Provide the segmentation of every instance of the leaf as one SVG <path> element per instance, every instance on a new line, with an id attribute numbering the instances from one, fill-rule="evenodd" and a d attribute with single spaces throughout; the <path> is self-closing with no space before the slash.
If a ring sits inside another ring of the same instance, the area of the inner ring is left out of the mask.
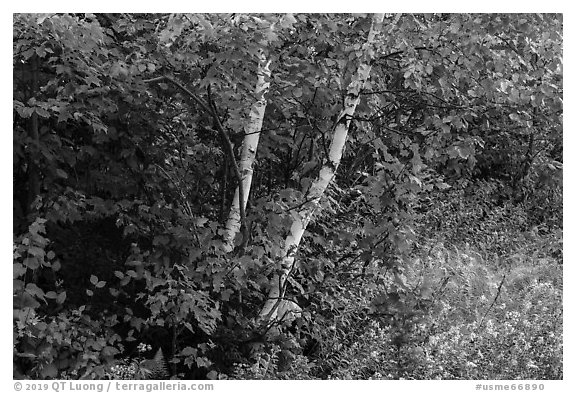
<path id="1" fill-rule="evenodd" d="M 119 351 L 117 348 L 115 348 L 110 346 L 106 346 L 102 349 L 101 354 L 103 356 L 108 357 L 112 357 L 120 352 Z"/>
<path id="2" fill-rule="evenodd" d="M 43 299 L 45 296 L 44 292 L 35 284 L 31 283 L 30 283 L 26 285 L 26 289 L 25 289 L 27 293 L 38 298 Z"/>
<path id="3" fill-rule="evenodd" d="M 212 364 L 212 362 L 208 359 L 205 357 L 198 357 L 195 359 L 198 367 L 210 367 Z"/>
<path id="4" fill-rule="evenodd" d="M 40 372 L 40 376 L 44 379 L 51 379 L 55 378 L 58 374 L 58 370 L 56 366 L 53 364 L 48 364 L 43 366 Z"/>
<path id="5" fill-rule="evenodd" d="M 133 270 L 128 270 L 126 273 L 126 275 L 133 278 L 137 278 L 138 276 L 138 274 Z"/>
<path id="6" fill-rule="evenodd" d="M 32 255 L 39 258 L 43 258 L 45 255 L 45 251 L 41 248 L 33 246 L 28 249 L 27 252 Z"/>
<path id="7" fill-rule="evenodd" d="M 64 302 L 66 298 L 66 292 L 64 291 L 60 293 L 59 293 L 56 299 L 56 302 L 59 304 L 65 303 Z"/>
<path id="8" fill-rule="evenodd" d="M 282 19 L 281 20 L 281 26 L 284 28 L 291 28 L 293 24 L 297 22 L 293 15 L 294 14 L 289 13 L 285 15 L 284 15 Z"/>
<path id="9" fill-rule="evenodd" d="M 25 107 L 20 105 L 15 108 L 20 117 L 25 118 L 29 118 L 32 114 L 34 111 L 34 109 L 29 107 Z"/>
<path id="10" fill-rule="evenodd" d="M 94 294 L 92 290 L 86 289 L 86 294 L 91 297 Z"/>
<path id="11" fill-rule="evenodd" d="M 13 279 L 20 277 L 26 273 L 26 268 L 20 263 L 14 263 L 13 266 Z"/>
<path id="12" fill-rule="evenodd" d="M 43 118 L 48 118 L 50 117 L 50 113 L 46 110 L 44 108 L 36 107 L 34 110 L 37 115 Z"/>
<path id="13" fill-rule="evenodd" d="M 234 292 L 230 289 L 226 289 L 222 291 L 221 292 L 221 297 L 222 301 L 227 302 L 229 301 L 230 297 Z"/>
<path id="14" fill-rule="evenodd" d="M 106 281 L 99 281 L 96 285 L 95 283 L 96 288 L 102 288 L 106 285 Z"/>
<path id="15" fill-rule="evenodd" d="M 207 218 L 203 217 L 198 217 L 194 219 L 194 221 L 196 226 L 201 227 L 205 225 L 209 220 Z"/>
<path id="16" fill-rule="evenodd" d="M 55 272 L 60 270 L 61 268 L 61 263 L 57 260 L 53 262 L 51 266 L 52 270 L 55 271 Z"/>
<path id="17" fill-rule="evenodd" d="M 61 178 L 66 179 L 68 178 L 68 174 L 63 170 L 58 168 L 56 171 L 57 176 Z"/>
<path id="18" fill-rule="evenodd" d="M 97 284 L 99 280 L 98 280 L 97 276 L 93 275 L 91 275 L 90 278 L 90 282 L 94 285 L 96 285 Z"/>
<path id="19" fill-rule="evenodd" d="M 181 354 L 183 356 L 187 356 L 185 357 L 192 356 L 197 356 L 197 351 L 198 350 L 193 348 L 189 346 L 182 349 Z"/>
<path id="20" fill-rule="evenodd" d="M 40 307 L 40 303 L 37 301 L 30 295 L 26 293 L 23 293 L 19 295 L 13 297 L 13 302 L 15 306 L 21 309 L 28 308 L 36 308 Z M 27 313 L 23 316 L 25 320 L 28 314 Z"/>

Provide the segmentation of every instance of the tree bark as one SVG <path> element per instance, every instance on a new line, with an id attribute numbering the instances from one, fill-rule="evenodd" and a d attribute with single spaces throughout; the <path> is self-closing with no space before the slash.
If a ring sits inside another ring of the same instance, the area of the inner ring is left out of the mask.
<path id="1" fill-rule="evenodd" d="M 239 169 L 241 176 L 241 181 L 236 188 L 232 204 L 226 225 L 225 244 L 225 249 L 228 253 L 233 250 L 235 237 L 240 232 L 241 226 L 241 210 L 245 210 L 251 187 L 253 174 L 253 168 L 260 136 L 265 111 L 267 103 L 265 96 L 269 89 L 271 72 L 269 68 L 270 62 L 261 51 L 258 68 L 258 77 L 255 92 L 257 100 L 252 106 L 250 111 L 249 120 L 246 130 L 241 149 L 241 155 L 239 163 Z M 243 192 L 239 191 L 241 187 Z"/>
<path id="2" fill-rule="evenodd" d="M 308 195 L 308 202 L 298 210 L 284 244 L 284 256 L 279 271 L 274 275 L 267 299 L 259 315 L 259 319 L 269 324 L 273 322 L 290 318 L 290 314 L 296 314 L 301 311 L 300 307 L 295 303 L 284 298 L 287 281 L 294 267 L 295 261 L 295 255 L 307 226 L 311 220 L 327 187 L 333 178 L 340 163 L 347 137 L 349 127 L 356 108 L 360 100 L 360 93 L 369 77 L 371 68 L 370 61 L 373 55 L 372 46 L 381 27 L 383 18 L 383 14 L 374 14 L 371 27 L 366 43 L 364 43 L 362 59 L 355 76 L 348 87 L 344 102 L 344 107 L 338 117 L 329 150 L 328 158 L 321 169 L 318 177 L 311 186 Z"/>

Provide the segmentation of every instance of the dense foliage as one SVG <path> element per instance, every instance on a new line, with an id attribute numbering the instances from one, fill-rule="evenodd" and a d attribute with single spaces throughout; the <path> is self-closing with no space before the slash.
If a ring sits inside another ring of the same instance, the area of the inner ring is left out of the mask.
<path id="1" fill-rule="evenodd" d="M 55 378 L 474 379 L 562 379 L 562 17 L 550 14 L 479 14 L 385 15 L 378 38 L 372 47 L 365 44 L 371 27 L 371 15 L 129 14 L 15 14 L 13 46 L 14 376 L 20 378 Z M 298 305 L 299 313 L 267 323 L 258 317 L 275 274 L 281 267 L 284 242 L 297 209 L 307 202 L 308 193 L 323 166 L 330 165 L 328 149 L 352 80 L 369 57 L 371 70 L 353 117 L 344 119 L 349 131 L 342 160 L 299 247 L 284 297 Z M 270 83 L 247 207 L 232 252 L 225 247 L 224 230 L 239 178 L 237 161 L 256 97 L 254 93 L 262 56 L 269 60 Z"/>

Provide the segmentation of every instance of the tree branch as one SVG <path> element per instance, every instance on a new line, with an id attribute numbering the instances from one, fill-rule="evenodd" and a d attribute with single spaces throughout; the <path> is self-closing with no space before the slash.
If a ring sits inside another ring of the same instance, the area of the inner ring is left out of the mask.
<path id="1" fill-rule="evenodd" d="M 217 128 L 224 141 L 224 143 L 227 149 L 238 184 L 239 209 L 240 215 L 240 225 L 243 236 L 242 245 L 244 246 L 248 238 L 248 228 L 246 220 L 246 216 L 244 202 L 244 192 L 242 184 L 243 183 L 242 174 L 240 173 L 239 166 L 235 157 L 232 144 L 230 139 L 224 128 L 218 115 L 218 112 L 214 101 L 212 97 L 210 84 L 207 88 L 208 98 L 209 102 L 208 103 L 212 110 L 211 113 L 216 123 Z"/>
<path id="2" fill-rule="evenodd" d="M 142 81 L 146 83 L 159 82 L 165 80 L 169 81 L 176 86 L 185 93 L 190 98 L 202 107 L 202 109 L 212 116 L 214 116 L 210 108 L 207 103 L 206 103 L 200 98 L 175 79 L 169 76 L 164 75 L 159 77 L 146 80 Z"/>
<path id="3" fill-rule="evenodd" d="M 208 87 L 208 92 L 209 102 L 207 103 L 187 88 L 182 83 L 169 76 L 166 75 L 142 81 L 148 83 L 159 82 L 165 80 L 169 81 L 176 86 L 201 107 L 206 112 L 212 117 L 216 126 L 216 130 L 222 138 L 225 149 L 231 161 L 235 176 L 237 179 L 239 186 L 239 194 L 240 202 L 243 202 L 242 177 L 234 153 L 232 144 L 229 137 L 224 128 L 218 115 L 213 99 L 211 98 L 210 87 Z M 240 216 L 241 226 L 244 238 L 243 240 L 243 244 L 246 242 L 248 233 L 248 228 L 246 224 L 246 215 L 243 203 L 240 203 Z"/>

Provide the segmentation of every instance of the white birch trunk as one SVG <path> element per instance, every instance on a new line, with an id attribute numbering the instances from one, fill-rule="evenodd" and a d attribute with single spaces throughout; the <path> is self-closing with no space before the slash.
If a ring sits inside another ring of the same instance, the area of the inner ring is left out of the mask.
<path id="1" fill-rule="evenodd" d="M 225 240 L 225 251 L 230 253 L 233 249 L 235 236 L 239 233 L 241 225 L 240 208 L 240 202 L 245 210 L 251 187 L 253 172 L 253 166 L 256 154 L 265 111 L 267 103 L 265 96 L 269 89 L 270 83 L 270 71 L 269 66 L 270 62 L 262 51 L 258 66 L 258 75 L 255 93 L 257 100 L 251 107 L 249 118 L 249 122 L 246 128 L 246 134 L 243 140 L 241 151 L 241 156 L 238 164 L 242 180 L 236 189 L 226 225 Z M 238 187 L 242 187 L 243 193 L 243 201 L 240 200 Z"/>
<path id="2" fill-rule="evenodd" d="M 376 14 L 373 18 L 371 28 L 366 42 L 363 47 L 363 57 L 356 74 L 348 87 L 343 109 L 339 115 L 329 150 L 328 160 L 322 167 L 318 177 L 311 186 L 308 196 L 309 200 L 297 213 L 285 242 L 284 257 L 280 271 L 273 277 L 272 284 L 268 297 L 258 317 L 262 320 L 270 322 L 291 317 L 286 313 L 295 314 L 301 311 L 297 304 L 283 299 L 286 282 L 295 263 L 295 255 L 306 228 L 318 207 L 320 200 L 329 184 L 333 178 L 340 163 L 344 148 L 351 119 L 360 100 L 360 93 L 369 77 L 371 68 L 370 61 L 373 52 L 372 45 L 384 19 L 382 14 Z"/>

